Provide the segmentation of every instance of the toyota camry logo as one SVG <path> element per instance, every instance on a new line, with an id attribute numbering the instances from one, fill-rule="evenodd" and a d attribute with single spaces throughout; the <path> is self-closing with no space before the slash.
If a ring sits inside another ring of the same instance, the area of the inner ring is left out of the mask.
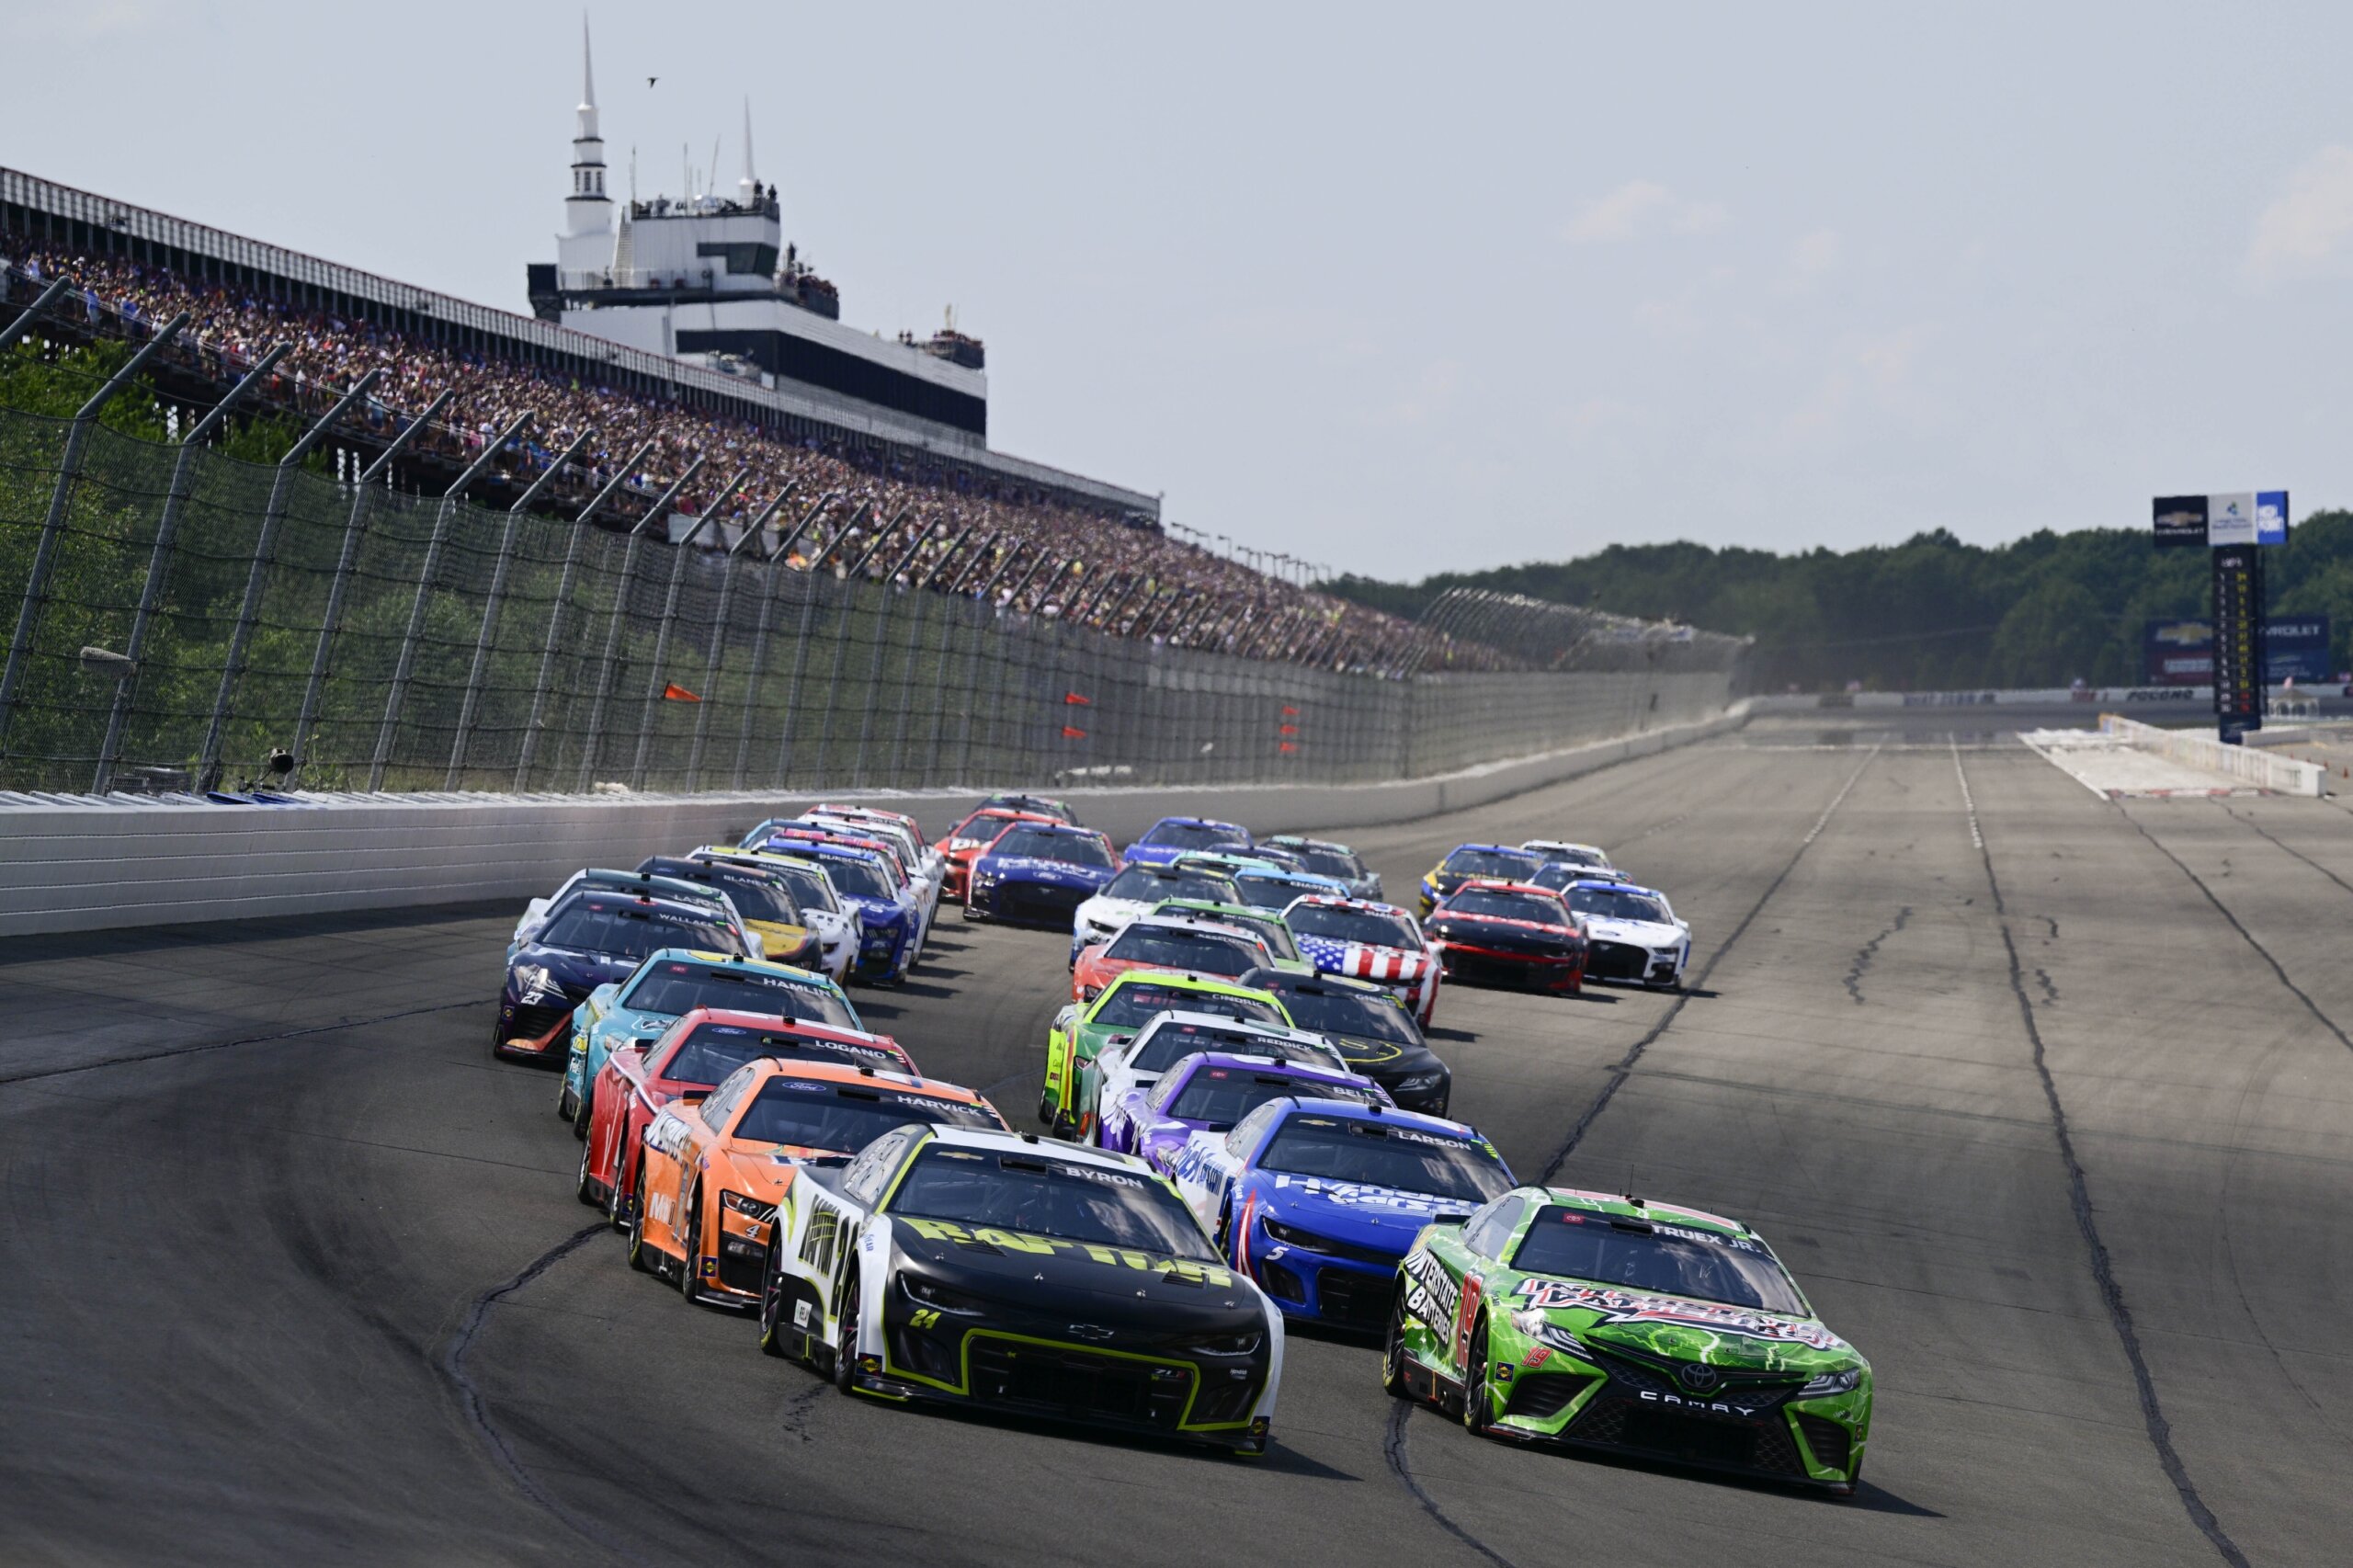
<path id="1" fill-rule="evenodd" d="M 1721 1373 L 1712 1366 L 1697 1365 L 1682 1368 L 1678 1374 L 1678 1380 L 1687 1391 L 1698 1393 L 1703 1393 L 1714 1391 L 1721 1381 Z"/>
<path id="2" fill-rule="evenodd" d="M 1075 1336 L 1095 1341 L 1108 1340 L 1113 1335 L 1113 1330 L 1108 1327 L 1088 1324 L 1072 1324 L 1067 1326 L 1067 1332 Z"/>

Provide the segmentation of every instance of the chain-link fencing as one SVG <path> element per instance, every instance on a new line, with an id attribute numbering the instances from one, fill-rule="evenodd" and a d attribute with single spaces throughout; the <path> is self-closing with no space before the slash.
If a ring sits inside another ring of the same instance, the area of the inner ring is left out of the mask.
<path id="1" fill-rule="evenodd" d="M 0 694 L 0 790 L 166 790 L 277 783 L 267 759 L 285 753 L 293 785 L 341 789 L 526 790 L 902 788 L 955 784 L 1345 782 L 1420 776 L 1707 716 L 1726 703 L 1730 659 L 1698 660 L 1688 642 L 1597 642 L 1590 667 L 1387 678 L 1177 649 L 1010 612 L 992 601 L 804 571 L 763 554 L 757 530 L 732 541 L 660 509 L 608 526 L 329 477 L 291 461 L 273 468 L 65 420 L 0 409 L 0 616 L 17 610 Z"/>

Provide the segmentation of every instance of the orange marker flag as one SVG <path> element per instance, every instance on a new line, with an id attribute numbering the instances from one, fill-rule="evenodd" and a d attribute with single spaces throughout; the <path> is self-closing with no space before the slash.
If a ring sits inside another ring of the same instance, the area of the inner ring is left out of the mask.
<path id="1" fill-rule="evenodd" d="M 1086 738 L 1087 733 L 1085 730 L 1066 725 L 1062 728 L 1062 734 L 1066 738 Z"/>
<path id="2" fill-rule="evenodd" d="M 665 683 L 663 696 L 665 700 L 696 702 L 703 700 L 699 696 L 675 683 Z"/>

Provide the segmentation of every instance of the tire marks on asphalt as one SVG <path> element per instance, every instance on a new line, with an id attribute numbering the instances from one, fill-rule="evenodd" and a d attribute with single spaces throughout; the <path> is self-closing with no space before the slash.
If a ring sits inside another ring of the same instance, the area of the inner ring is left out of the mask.
<path id="1" fill-rule="evenodd" d="M 2175 1445 L 2135 1324 L 2114 1270 L 2112 1257 L 2101 1235 L 2088 1190 L 2087 1175 L 2076 1152 L 2067 1115 L 2052 1074 L 2003 892 L 1984 839 L 1960 750 L 1956 744 L 1951 756 L 1964 802 L 1972 841 L 1980 853 L 2006 954 L 2009 983 L 2030 1049 L 2031 1062 L 2046 1100 L 2052 1131 L 2067 1176 L 2071 1209 L 2087 1251 L 2091 1269 L 2112 1327 L 2128 1359 L 2148 1439 L 2191 1521 L 2232 1568 L 2248 1568 L 2248 1561 L 2200 1494 Z M 2194 874 L 2134 821 L 2133 826 L 2197 883 Z M 2243 936 L 2247 934 L 2200 881 L 2199 887 Z M 2129 823 L 2133 819 L 2116 806 Z"/>
<path id="2" fill-rule="evenodd" d="M 365 1017 L 347 1017 L 326 1023 L 225 1040 L 180 1044 L 12 1073 L 0 1073 L 0 1087 L 116 1066 L 210 1052 L 244 1046 L 276 1042 L 456 1010 L 481 1008 L 483 1005 L 479 998 L 390 1012 Z"/>

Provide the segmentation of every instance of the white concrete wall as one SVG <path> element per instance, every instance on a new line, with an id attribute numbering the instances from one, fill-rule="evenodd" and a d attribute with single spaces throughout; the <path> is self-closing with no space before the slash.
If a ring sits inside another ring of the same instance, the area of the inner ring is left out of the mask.
<path id="1" fill-rule="evenodd" d="M 0 805 L 0 936 L 529 897 L 585 865 L 632 866 L 646 855 L 733 840 L 765 816 L 795 814 L 810 798 L 751 794 L 601 797 L 347 796 L 294 808 L 241 807 L 114 800 L 27 801 Z M 1187 789 L 1079 789 L 1062 791 L 1084 819 L 1124 844 L 1163 814 L 1190 811 L 1244 822 L 1257 831 L 1344 830 L 1467 808 L 1715 734 L 1745 722 L 1745 707 L 1716 718 L 1430 778 L 1350 786 L 1236 786 Z M 910 812 L 937 835 L 985 790 L 974 787 L 921 793 L 863 793 L 858 799 Z"/>

